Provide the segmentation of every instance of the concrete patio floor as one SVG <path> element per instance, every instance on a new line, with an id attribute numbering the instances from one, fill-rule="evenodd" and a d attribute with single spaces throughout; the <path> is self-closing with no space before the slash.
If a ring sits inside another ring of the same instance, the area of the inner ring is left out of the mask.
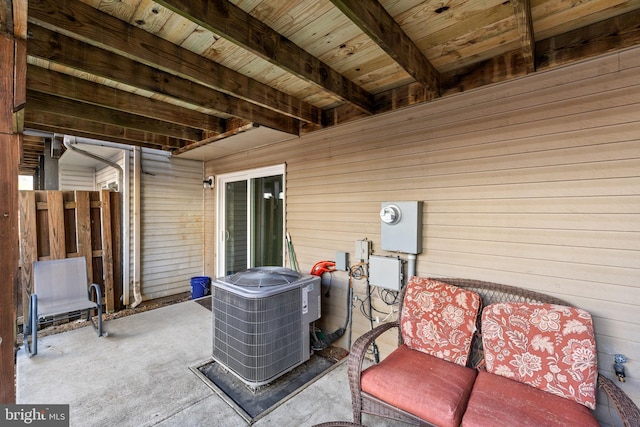
<path id="1" fill-rule="evenodd" d="M 108 336 L 99 338 L 90 326 L 38 339 L 38 355 L 29 358 L 22 349 L 18 352 L 17 367 L 17 403 L 46 404 L 70 404 L 70 426 L 181 426 L 246 426 L 247 422 L 190 369 L 209 360 L 211 352 L 211 311 L 192 301 L 188 301 L 113 320 L 103 323 Z M 340 420 L 352 421 L 346 363 L 342 363 L 287 401 L 254 422 L 254 426 L 311 426 L 323 422 Z M 406 426 L 380 418 L 365 416 L 362 423 L 372 427 Z"/>

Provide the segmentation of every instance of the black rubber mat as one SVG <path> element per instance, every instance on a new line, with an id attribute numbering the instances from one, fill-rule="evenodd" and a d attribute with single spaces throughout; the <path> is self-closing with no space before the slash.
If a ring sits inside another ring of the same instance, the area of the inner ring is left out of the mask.
<path id="1" fill-rule="evenodd" d="M 328 371 L 337 362 L 313 353 L 308 361 L 300 365 L 272 382 L 257 389 L 253 390 L 232 374 L 227 371 L 225 367 L 214 361 L 208 363 L 199 367 L 198 370 L 214 385 L 213 389 L 250 423 L 262 414 L 284 402 L 307 384 L 318 378 Z"/>
<path id="2" fill-rule="evenodd" d="M 209 310 L 213 309 L 212 308 L 212 303 L 211 296 L 208 296 L 194 300 L 195 302 L 208 309 Z"/>

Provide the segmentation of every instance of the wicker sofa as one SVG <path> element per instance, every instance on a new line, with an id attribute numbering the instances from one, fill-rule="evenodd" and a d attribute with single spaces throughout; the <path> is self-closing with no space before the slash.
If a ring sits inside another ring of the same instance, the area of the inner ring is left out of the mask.
<path id="1" fill-rule="evenodd" d="M 400 332 L 401 319 L 397 321 L 383 324 L 373 329 L 357 339 L 353 345 L 348 360 L 348 373 L 352 400 L 354 423 L 361 423 L 363 413 L 394 419 L 415 425 L 446 425 L 450 420 L 427 421 L 413 411 L 404 410 L 370 394 L 363 392 L 361 383 L 364 359 L 370 346 L 381 334 L 394 328 L 398 330 L 398 350 L 406 347 Z M 470 355 L 465 367 L 457 367 L 452 375 L 449 370 L 451 363 L 432 358 L 429 363 L 435 362 L 433 368 L 436 373 L 423 376 L 429 381 L 428 389 L 433 388 L 436 396 L 449 393 L 448 387 L 453 388 L 452 397 L 460 408 L 452 409 L 461 412 L 458 418 L 471 412 L 469 397 L 470 391 L 457 397 L 458 389 L 468 387 L 482 387 L 478 383 L 492 378 L 492 374 L 484 373 L 482 368 L 472 369 L 483 365 L 484 353 L 482 346 L 481 331 L 473 336 Z M 551 296 L 515 287 L 482 281 L 454 278 L 433 279 L 480 294 L 483 308 L 496 303 L 538 303 L 571 306 L 567 302 Z M 640 410 L 628 396 L 607 377 L 595 374 L 597 378 L 597 387 L 606 393 L 611 403 L 617 410 L 624 425 L 628 427 L 640 427 Z M 567 400 L 560 398 L 559 405 L 557 399 L 544 403 L 544 396 L 542 400 L 538 399 L 533 402 L 531 407 L 533 412 L 537 412 L 537 407 L 548 404 L 547 415 L 562 412 L 563 416 L 578 417 L 585 414 L 574 414 L 561 402 Z M 492 396 L 493 391 L 489 391 L 483 405 L 500 405 L 508 395 L 500 397 Z M 493 425 L 502 421 L 499 416 L 494 420 L 489 420 L 486 425 Z M 406 286 L 400 298 L 400 313 L 405 297 Z M 487 408 L 481 408 L 480 412 L 476 411 L 476 421 L 478 414 L 486 413 Z M 517 404 L 528 398 L 518 395 Z M 463 420 L 462 425 L 476 425 L 476 422 L 467 422 Z M 520 383 L 525 388 L 524 393 L 533 388 Z M 479 327 L 482 309 L 480 309 L 477 322 Z M 523 425 L 537 424 L 534 422 L 522 422 Z M 519 394 L 521 390 L 504 392 Z M 389 384 L 393 384 L 394 378 L 388 378 Z M 505 412 L 504 408 L 497 408 L 498 412 Z M 409 381 L 422 381 L 412 377 Z M 416 388 L 414 383 L 406 388 Z M 572 419 L 577 426 L 581 424 Z M 551 400 L 558 396 L 549 396 Z M 437 372 L 443 373 L 439 378 Z M 516 381 L 506 380 L 512 384 Z M 412 367 L 406 369 L 411 372 Z M 395 390 L 399 386 L 394 384 Z"/>

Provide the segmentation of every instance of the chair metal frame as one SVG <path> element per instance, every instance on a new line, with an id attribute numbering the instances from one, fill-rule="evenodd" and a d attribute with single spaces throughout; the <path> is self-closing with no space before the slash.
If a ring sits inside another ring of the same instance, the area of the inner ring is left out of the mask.
<path id="1" fill-rule="evenodd" d="M 102 298 L 100 285 L 94 283 L 88 286 L 86 262 L 85 257 L 78 257 L 53 260 L 35 261 L 33 271 L 34 282 L 33 291 L 30 298 L 28 320 L 25 324 L 24 345 L 26 353 L 30 356 L 37 355 L 37 333 L 39 324 L 48 322 L 47 318 L 58 318 L 62 315 L 69 317 L 74 313 L 86 311 L 86 319 L 91 322 L 99 337 L 103 336 L 102 317 Z M 91 313 L 93 309 L 97 310 L 97 321 L 92 320 Z M 32 335 L 32 343 L 30 349 L 28 335 Z"/>

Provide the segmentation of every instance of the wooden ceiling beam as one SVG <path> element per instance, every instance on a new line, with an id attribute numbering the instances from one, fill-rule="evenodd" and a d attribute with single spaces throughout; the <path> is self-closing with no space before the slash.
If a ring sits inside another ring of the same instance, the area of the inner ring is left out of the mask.
<path id="1" fill-rule="evenodd" d="M 640 45 L 640 29 L 637 24 L 640 20 L 640 10 L 636 10 L 572 31 L 547 39 L 536 42 L 537 70 L 549 69 L 589 57 L 599 55 L 633 46 Z M 449 73 L 444 73 L 440 76 L 442 97 L 527 75 L 531 61 L 525 58 L 521 48 Z M 429 101 L 424 86 L 418 83 L 412 83 L 375 95 L 376 111 L 380 113 Z M 323 112 L 325 127 L 346 123 L 363 117 L 360 112 L 345 105 Z"/>
<path id="2" fill-rule="evenodd" d="M 29 65 L 27 71 L 27 85 L 31 90 L 108 108 L 180 125 L 217 133 L 226 132 L 226 120 L 210 115 L 143 96 L 124 91 L 33 65 Z"/>
<path id="3" fill-rule="evenodd" d="M 454 73 L 444 73 L 440 75 L 442 97 L 455 93 L 463 92 L 489 84 L 496 83 L 518 76 L 526 76 L 526 70 L 521 50 L 519 49 L 499 57 L 495 57 L 458 71 Z M 382 113 L 430 101 L 430 95 L 422 84 L 414 82 L 409 84 L 386 91 L 375 96 L 377 112 Z M 345 106 L 341 106 L 324 112 L 325 127 L 343 124 L 363 117 L 359 112 Z"/>
<path id="4" fill-rule="evenodd" d="M 41 111 L 26 109 L 25 114 L 25 128 L 44 132 L 57 133 L 130 145 L 165 150 L 171 150 L 180 148 L 189 142 L 166 136 L 107 124 Z"/>
<path id="5" fill-rule="evenodd" d="M 208 87 L 140 63 L 114 53 L 88 44 L 31 23 L 29 29 L 31 35 L 27 52 L 29 56 L 45 59 L 77 70 L 180 100 L 198 106 L 214 110 L 227 115 L 234 116 L 294 135 L 299 135 L 300 121 L 267 108 L 244 101 Z"/>
<path id="6" fill-rule="evenodd" d="M 525 61 L 527 72 L 530 73 L 534 72 L 536 68 L 535 59 L 535 42 L 531 9 L 530 0 L 509 0 L 513 6 L 518 29 L 520 35 L 522 55 Z"/>
<path id="7" fill-rule="evenodd" d="M 394 19 L 377 0 L 330 0 L 339 9 L 402 67 L 419 83 L 423 85 L 430 94 L 431 99 L 438 97 L 440 93 L 439 82 L 439 73 Z"/>
<path id="8" fill-rule="evenodd" d="M 39 156 L 43 153 L 44 147 L 44 142 L 43 137 L 37 136 L 27 135 L 23 135 L 22 155 L 20 165 L 24 167 L 36 168 L 39 163 Z"/>
<path id="9" fill-rule="evenodd" d="M 20 165 L 28 164 L 31 166 L 37 166 L 39 157 L 42 153 L 44 149 L 43 147 L 29 147 L 24 144 L 23 148 Z"/>
<path id="10" fill-rule="evenodd" d="M 547 69 L 606 53 L 640 45 L 640 10 L 634 10 L 582 28 L 564 33 L 557 36 L 542 40 L 536 43 L 538 70 Z"/>
<path id="11" fill-rule="evenodd" d="M 196 141 L 201 140 L 203 136 L 202 130 L 192 128 L 124 112 L 39 92 L 28 88 L 27 95 L 27 108 L 35 110 L 53 113 L 126 128 L 187 140 Z"/>
<path id="12" fill-rule="evenodd" d="M 321 112 L 319 108 L 235 71 L 116 18 L 77 0 L 69 0 L 62 2 L 58 0 L 29 0 L 29 21 L 42 26 L 55 27 L 57 31 L 73 37 L 88 40 L 93 44 L 139 60 L 146 63 L 228 94 L 262 106 L 309 123 L 321 125 Z"/>
<path id="13" fill-rule="evenodd" d="M 226 0 L 154 0 L 159 4 L 211 31 L 248 50 L 275 65 L 309 82 L 313 83 L 338 96 L 344 101 L 352 103 L 368 113 L 374 113 L 372 96 L 360 87 L 259 20 L 250 15 L 234 4 Z"/>

